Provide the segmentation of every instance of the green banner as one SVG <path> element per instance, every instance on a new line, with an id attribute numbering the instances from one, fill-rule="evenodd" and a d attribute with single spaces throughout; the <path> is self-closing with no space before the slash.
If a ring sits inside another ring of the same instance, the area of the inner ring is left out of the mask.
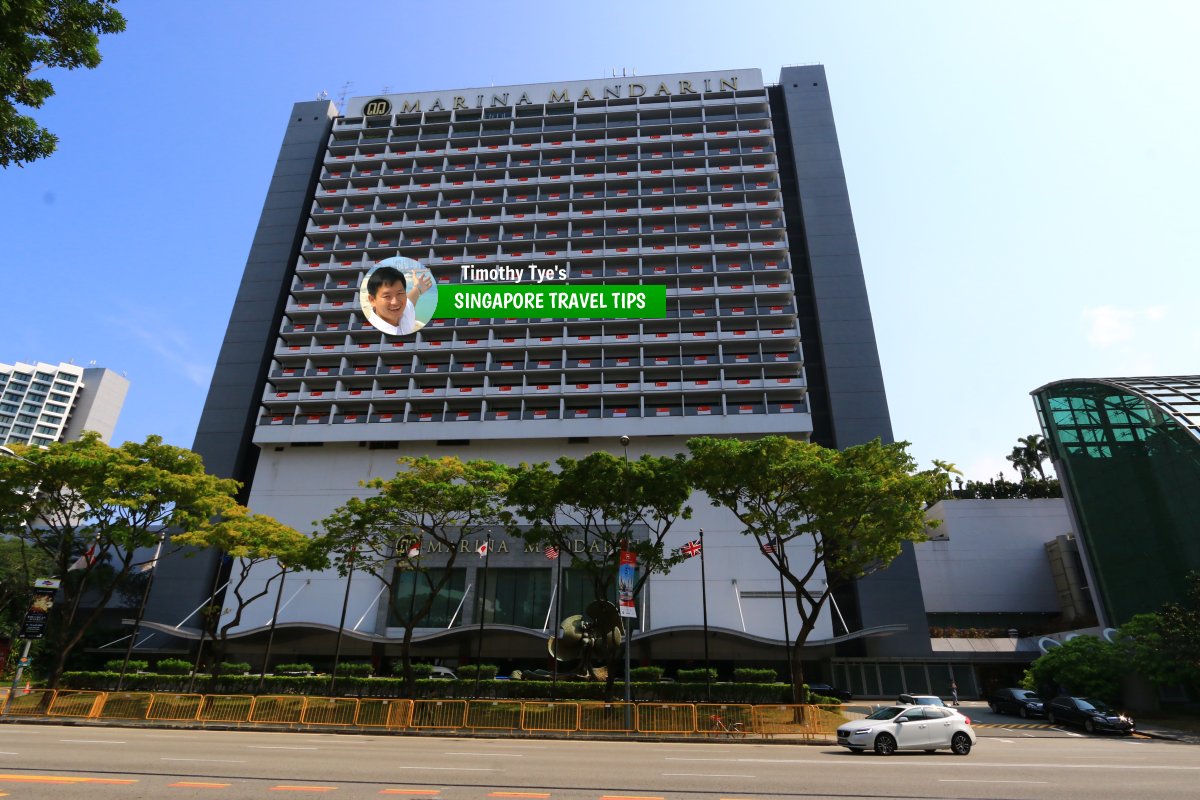
<path id="1" fill-rule="evenodd" d="M 438 318 L 554 318 L 581 319 L 593 318 L 618 319 L 639 319 L 664 318 L 666 311 L 666 289 L 664 285 L 596 286 L 505 284 L 466 284 L 438 286 L 438 302 L 433 317 Z"/>

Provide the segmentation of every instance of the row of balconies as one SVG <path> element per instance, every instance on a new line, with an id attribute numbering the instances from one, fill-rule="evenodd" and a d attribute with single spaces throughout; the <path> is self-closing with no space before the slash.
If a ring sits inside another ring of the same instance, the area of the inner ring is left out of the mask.
<path id="1" fill-rule="evenodd" d="M 413 375 L 476 373 L 513 373 L 518 375 L 543 370 L 567 370 L 569 380 L 576 380 L 576 376 L 602 381 L 604 372 L 620 373 L 628 378 L 630 371 L 646 370 L 642 378 L 658 379 L 669 373 L 677 375 L 679 380 L 703 378 L 743 377 L 747 374 L 725 374 L 724 370 L 761 371 L 763 377 L 795 377 L 804 362 L 798 347 L 775 351 L 759 349 L 735 350 L 731 344 L 703 353 L 686 352 L 677 348 L 673 354 L 660 348 L 630 351 L 622 348 L 596 348 L 583 352 L 576 350 L 531 350 L 525 354 L 505 352 L 452 354 L 444 359 L 429 353 L 397 358 L 374 357 L 365 363 L 358 357 L 346 357 L 329 364 L 307 358 L 297 366 L 278 359 L 269 372 L 272 381 L 280 385 L 311 380 L 330 381 L 350 376 L 358 380 L 374 376 L 403 377 Z"/>
<path id="2" fill-rule="evenodd" d="M 744 140 L 736 144 L 714 143 L 694 146 L 614 149 L 599 147 L 573 150 L 500 153 L 463 153 L 433 149 L 400 152 L 384 151 L 376 155 L 328 154 L 325 159 L 322 177 L 356 177 L 360 175 L 480 172 L 487 173 L 510 171 L 522 173 L 543 168 L 593 167 L 612 165 L 635 169 L 675 169 L 684 167 L 713 166 L 735 163 L 745 156 L 755 157 L 776 152 L 769 138 L 758 140 Z"/>
<path id="3" fill-rule="evenodd" d="M 767 276 L 754 276 L 723 278 L 714 282 L 715 277 L 710 270 L 706 276 L 703 269 L 693 271 L 689 268 L 672 265 L 647 265 L 640 270 L 635 264 L 627 267 L 611 267 L 605 270 L 581 269 L 568 275 L 568 280 L 581 279 L 585 281 L 602 278 L 649 277 L 657 278 L 653 285 L 666 285 L 668 298 L 723 296 L 747 297 L 746 301 L 736 300 L 739 304 L 754 303 L 754 296 L 762 300 L 762 295 L 790 291 L 791 286 L 787 281 Z M 360 280 L 330 278 L 325 281 L 307 279 L 293 283 L 292 296 L 287 307 L 290 314 L 293 310 L 307 312 L 344 309 L 347 301 L 354 301 Z M 460 272 L 441 274 L 436 279 L 437 285 L 451 285 L 476 282 L 469 274 L 465 280 Z M 672 276 L 685 275 L 682 279 Z"/>
<path id="4" fill-rule="evenodd" d="M 513 210 L 519 207 L 527 211 L 536 206 L 561 209 L 569 203 L 607 196 L 608 192 L 619 192 L 624 186 L 566 186 L 553 190 L 528 191 L 522 188 L 478 191 L 440 188 L 393 194 L 385 192 L 369 197 L 316 198 L 311 213 L 314 218 L 334 214 L 359 215 L 403 209 L 455 209 L 472 207 L 504 206 Z M 771 174 L 746 179 L 736 178 L 713 182 L 703 181 L 667 182 L 660 186 L 651 181 L 644 181 L 637 189 L 637 196 L 706 195 L 721 195 L 732 192 L 751 194 L 753 199 L 777 200 L 778 179 Z"/>
<path id="5" fill-rule="evenodd" d="M 495 176 L 446 173 L 389 173 L 381 175 L 374 171 L 353 176 L 330 173 L 322 177 L 317 193 L 318 200 L 334 197 L 351 197 L 392 191 L 405 192 L 438 188 L 458 189 L 579 185 L 618 182 L 626 184 L 625 189 L 642 193 L 672 193 L 665 180 L 669 178 L 695 178 L 720 175 L 754 175 L 777 171 L 775 163 L 768 160 L 754 160 L 722 165 L 686 167 L 675 169 L 660 169 L 599 171 L 587 168 L 564 168 L 521 175 L 498 170 Z M 638 179 L 664 180 L 663 185 L 638 187 Z M 695 191 L 704 191 L 703 186 L 697 183 Z"/>
<path id="6" fill-rule="evenodd" d="M 663 255 L 698 254 L 716 252 L 785 250 L 788 246 L 782 230 L 777 230 L 770 234 L 741 236 L 719 232 L 703 240 L 638 246 L 604 247 L 603 240 L 591 247 L 577 239 L 562 244 L 530 242 L 530 247 L 502 247 L 500 243 L 483 248 L 455 247 L 451 250 L 442 249 L 429 258 L 430 264 L 461 264 L 499 260 L 560 259 L 566 258 L 584 260 L 615 256 L 625 257 Z M 366 235 L 360 238 L 335 236 L 327 238 L 307 237 L 301 249 L 302 254 L 340 253 L 373 249 L 427 246 L 433 243 L 423 237 L 380 237 Z M 487 244 L 494 240 L 477 236 L 465 239 L 467 244 Z"/>
<path id="7" fill-rule="evenodd" d="M 564 262 L 570 278 L 580 277 L 586 279 L 612 277 L 621 277 L 615 270 L 621 269 L 630 270 L 629 275 L 634 276 L 640 262 L 642 276 L 657 276 L 661 274 L 670 274 L 669 269 L 673 264 L 679 274 L 730 273 L 750 273 L 789 269 L 787 253 L 751 254 L 727 256 L 722 253 L 696 253 L 690 250 L 686 257 L 660 256 L 622 258 L 611 264 L 604 260 L 598 264 L 590 258 L 580 260 L 579 264 L 569 261 Z M 339 279 L 371 269 L 378 261 L 366 252 L 349 257 L 348 253 L 336 257 L 331 254 L 326 259 L 314 259 L 312 254 L 302 254 L 297 265 L 297 275 L 302 281 L 323 272 Z M 438 253 L 432 247 L 428 253 L 435 258 L 429 265 L 436 275 L 442 273 L 443 267 L 436 261 Z M 449 271 L 452 275 L 455 269 L 451 267 Z M 667 271 L 659 272 L 660 267 Z"/>
<path id="8" fill-rule="evenodd" d="M 528 372 L 510 375 L 498 374 L 473 376 L 469 373 L 457 373 L 454 378 L 424 375 L 408 377 L 403 387 L 376 382 L 368 385 L 348 385 L 336 380 L 328 386 L 304 386 L 297 388 L 268 385 L 263 394 L 263 403 L 327 402 L 334 400 L 362 400 L 394 398 L 405 394 L 435 397 L 459 397 L 489 395 L 532 395 L 564 393 L 568 394 L 589 393 L 594 394 L 672 392 L 732 392 L 769 389 L 803 389 L 807 386 L 802 375 L 763 376 L 760 369 L 757 375 L 748 373 L 740 376 L 711 376 L 689 379 L 643 376 L 635 370 L 622 372 L 618 370 L 615 374 L 566 375 L 551 371 L 538 375 Z"/>
<path id="9" fill-rule="evenodd" d="M 780 229 L 786 224 L 777 210 L 755 208 L 748 211 L 710 210 L 676 215 L 674 219 L 661 216 L 646 220 L 622 219 L 609 223 L 543 221 L 539 224 L 530 220 L 522 213 L 501 213 L 504 222 L 497 223 L 493 215 L 454 215 L 419 211 L 407 214 L 399 211 L 398 218 L 384 218 L 383 214 L 370 216 L 365 222 L 318 223 L 310 222 L 306 231 L 312 239 L 326 238 L 335 234 L 353 238 L 355 234 L 369 234 L 375 238 L 392 237 L 398 228 L 408 230 L 400 236 L 415 234 L 435 244 L 461 244 L 473 241 L 570 240 L 598 240 L 607 237 L 626 245 L 645 237 L 653 241 L 667 235 L 701 233 L 721 231 Z M 428 236 L 424 233 L 432 227 Z"/>
<path id="10" fill-rule="evenodd" d="M 259 426 L 278 425 L 495 421 L 500 422 L 613 418 L 712 416 L 752 414 L 786 414 L 807 413 L 807 403 L 803 398 L 781 401 L 765 397 L 755 402 L 733 401 L 718 397 L 710 400 L 683 399 L 668 401 L 663 398 L 624 404 L 613 402 L 591 405 L 573 404 L 564 400 L 552 408 L 539 401 L 517 403 L 505 402 L 494 404 L 485 401 L 466 407 L 461 404 L 446 402 L 440 404 L 418 403 L 403 403 L 394 408 L 381 404 L 358 408 L 334 406 L 327 410 L 314 413 L 299 408 L 288 411 L 275 411 L 264 409 L 259 418 Z"/>

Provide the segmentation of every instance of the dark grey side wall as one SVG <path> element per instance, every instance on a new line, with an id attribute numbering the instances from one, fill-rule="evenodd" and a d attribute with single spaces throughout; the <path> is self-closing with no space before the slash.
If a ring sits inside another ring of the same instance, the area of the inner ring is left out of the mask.
<path id="1" fill-rule="evenodd" d="M 304 221 L 310 211 L 316 175 L 338 110 L 330 101 L 299 102 L 293 106 L 219 354 L 193 446 L 210 474 L 243 482 L 242 501 L 247 497 L 258 453 L 251 441 L 267 370 L 296 259 Z M 147 620 L 177 625 L 211 594 L 218 562 L 217 554 L 210 551 L 187 557 L 177 553 L 161 559 L 146 615 Z M 156 634 L 145 647 L 187 647 L 187 643 Z M 198 615 L 185 622 L 184 627 L 198 627 Z"/>
<path id="2" fill-rule="evenodd" d="M 784 67 L 779 78 L 787 140 L 779 142 L 782 162 L 789 160 L 794 171 L 807 268 L 794 275 L 799 293 L 810 290 L 820 358 L 811 352 L 810 343 L 805 343 L 806 372 L 811 357 L 821 371 L 817 385 L 823 385 L 825 395 L 813 397 L 814 411 L 814 428 L 819 415 L 827 426 L 825 443 L 842 449 L 872 440 L 894 441 L 885 388 L 824 66 Z M 930 650 L 928 629 L 913 545 L 906 545 L 901 555 L 886 570 L 856 582 L 855 591 L 837 597 L 851 626 L 871 627 L 902 622 L 908 625 L 908 633 L 863 640 L 864 655 L 917 655 Z"/>

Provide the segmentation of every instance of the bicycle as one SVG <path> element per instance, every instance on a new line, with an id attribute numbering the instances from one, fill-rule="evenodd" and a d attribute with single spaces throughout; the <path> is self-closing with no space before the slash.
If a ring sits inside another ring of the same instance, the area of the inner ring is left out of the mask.
<path id="1" fill-rule="evenodd" d="M 728 722 L 718 714 L 713 714 L 709 718 L 712 725 L 711 732 L 718 735 L 723 734 L 731 738 L 741 738 L 746 736 L 747 734 L 741 721 L 736 721 Z"/>

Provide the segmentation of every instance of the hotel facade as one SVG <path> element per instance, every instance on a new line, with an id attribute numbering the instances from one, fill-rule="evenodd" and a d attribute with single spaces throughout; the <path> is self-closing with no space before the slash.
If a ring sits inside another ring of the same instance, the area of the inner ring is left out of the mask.
<path id="1" fill-rule="evenodd" d="M 452 455 L 511 463 L 548 461 L 603 450 L 623 454 L 620 437 L 629 436 L 628 457 L 685 452 L 689 437 L 782 434 L 840 448 L 893 436 L 825 72 L 821 66 L 785 67 L 774 85 L 750 69 L 371 96 L 347 99 L 343 114 L 329 101 L 298 102 L 292 110 L 194 444 L 211 472 L 241 480 L 251 508 L 305 531 L 361 490 L 359 481 L 394 474 L 398 455 Z M 368 323 L 359 302 L 359 284 L 377 262 L 399 255 L 428 266 L 439 291 L 462 285 L 477 275 L 549 275 L 570 286 L 664 286 L 667 313 L 654 319 L 436 318 L 413 336 L 385 336 Z M 482 561 L 461 555 L 445 606 L 415 638 L 417 653 L 454 662 L 473 659 L 482 622 L 484 660 L 543 666 L 556 570 L 541 554 L 500 536 L 482 597 Z M 705 530 L 708 612 L 713 660 L 784 663 L 785 620 L 778 576 L 732 517 L 696 495 L 693 518 L 676 526 L 666 544 L 676 548 Z M 930 644 L 916 561 L 910 546 L 890 568 L 837 595 L 809 642 L 813 659 L 929 658 Z M 393 655 L 400 635 L 385 588 L 360 575 L 350 585 L 331 572 L 289 577 L 278 619 L 274 661 L 330 653 L 346 596 L 344 655 Z M 700 574 L 695 558 L 664 575 L 653 575 L 639 601 L 633 646 L 635 661 L 682 662 L 702 656 Z M 166 563 L 147 617 L 165 629 L 178 623 L 212 590 L 215 559 L 203 570 L 192 560 Z M 238 633 L 251 661 L 273 614 L 269 600 L 249 610 Z"/>

